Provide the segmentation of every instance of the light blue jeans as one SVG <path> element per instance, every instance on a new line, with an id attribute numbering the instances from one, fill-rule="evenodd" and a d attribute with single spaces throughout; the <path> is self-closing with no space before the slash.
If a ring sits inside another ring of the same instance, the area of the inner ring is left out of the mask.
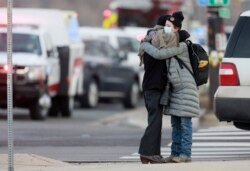
<path id="1" fill-rule="evenodd" d="M 192 139 L 192 122 L 191 117 L 183 117 L 171 116 L 172 134 L 172 135 L 171 156 L 176 156 L 185 155 L 189 157 L 191 157 Z"/>

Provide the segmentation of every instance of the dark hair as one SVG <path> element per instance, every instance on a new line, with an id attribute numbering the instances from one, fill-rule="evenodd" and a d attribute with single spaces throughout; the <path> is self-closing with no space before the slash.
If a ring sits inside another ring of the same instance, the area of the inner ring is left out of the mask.
<path id="1" fill-rule="evenodd" d="M 166 20 L 168 20 L 168 18 L 172 15 L 163 15 L 159 17 L 157 21 L 157 25 L 164 26 L 165 26 Z"/>

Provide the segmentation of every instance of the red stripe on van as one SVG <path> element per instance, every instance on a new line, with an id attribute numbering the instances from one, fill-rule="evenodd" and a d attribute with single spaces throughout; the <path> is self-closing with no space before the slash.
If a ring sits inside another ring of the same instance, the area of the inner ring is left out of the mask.
<path id="1" fill-rule="evenodd" d="M 75 59 L 74 62 L 74 67 L 81 66 L 83 64 L 82 60 L 83 59 L 79 57 Z"/>
<path id="2" fill-rule="evenodd" d="M 59 83 L 54 84 L 50 85 L 49 86 L 49 90 L 50 94 L 52 92 L 57 92 L 59 89 Z"/>

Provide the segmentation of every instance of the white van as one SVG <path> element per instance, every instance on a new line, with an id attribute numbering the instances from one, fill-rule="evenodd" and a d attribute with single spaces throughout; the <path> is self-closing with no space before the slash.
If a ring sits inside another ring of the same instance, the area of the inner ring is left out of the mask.
<path id="1" fill-rule="evenodd" d="M 14 42 L 13 46 L 14 88 L 14 106 L 19 107 L 28 108 L 32 119 L 42 120 L 46 118 L 47 114 L 51 116 L 56 116 L 60 113 L 65 117 L 69 117 L 72 113 L 74 96 L 82 93 L 83 67 L 82 63 L 83 59 L 83 46 L 78 33 L 78 22 L 76 17 L 70 12 L 53 9 L 18 9 L 13 8 L 13 38 Z M 6 56 L 6 44 L 1 42 L 6 42 L 6 18 L 7 10 L 1 7 L 0 12 L 0 39 L 1 43 L 0 52 L 0 81 L 0 96 L 5 98 L 0 99 L 0 107 L 6 107 L 6 65 L 7 61 Z"/>

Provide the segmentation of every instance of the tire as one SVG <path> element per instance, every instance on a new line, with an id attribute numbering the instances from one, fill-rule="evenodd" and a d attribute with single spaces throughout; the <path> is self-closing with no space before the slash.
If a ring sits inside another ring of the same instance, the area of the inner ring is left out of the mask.
<path id="1" fill-rule="evenodd" d="M 86 92 L 83 96 L 81 106 L 82 104 L 82 107 L 90 108 L 94 108 L 98 105 L 99 99 L 99 88 L 97 83 L 96 80 L 92 79 L 89 83 L 87 88 L 86 91 Z"/>
<path id="2" fill-rule="evenodd" d="M 234 126 L 237 128 L 245 130 L 250 130 L 250 123 L 234 122 Z"/>
<path id="3" fill-rule="evenodd" d="M 140 93 L 139 86 L 138 82 L 135 80 L 130 86 L 129 90 L 126 95 L 123 101 L 123 106 L 128 109 L 130 109 L 134 108 L 138 105 Z"/>
<path id="4" fill-rule="evenodd" d="M 30 118 L 33 120 L 45 120 L 47 118 L 48 112 L 49 109 L 46 107 L 44 107 L 40 106 L 38 100 L 35 101 L 37 102 L 33 102 L 35 103 L 31 105 L 29 109 L 30 111 Z"/>
<path id="5" fill-rule="evenodd" d="M 49 115 L 48 113 L 49 117 L 58 117 L 59 115 L 59 98 L 55 97 L 53 97 L 52 100 L 52 104 L 49 110 Z"/>
<path id="6" fill-rule="evenodd" d="M 71 117 L 73 112 L 74 106 L 74 98 L 72 97 L 66 96 L 64 96 L 60 98 L 60 110 L 63 118 L 64 117 Z"/>

